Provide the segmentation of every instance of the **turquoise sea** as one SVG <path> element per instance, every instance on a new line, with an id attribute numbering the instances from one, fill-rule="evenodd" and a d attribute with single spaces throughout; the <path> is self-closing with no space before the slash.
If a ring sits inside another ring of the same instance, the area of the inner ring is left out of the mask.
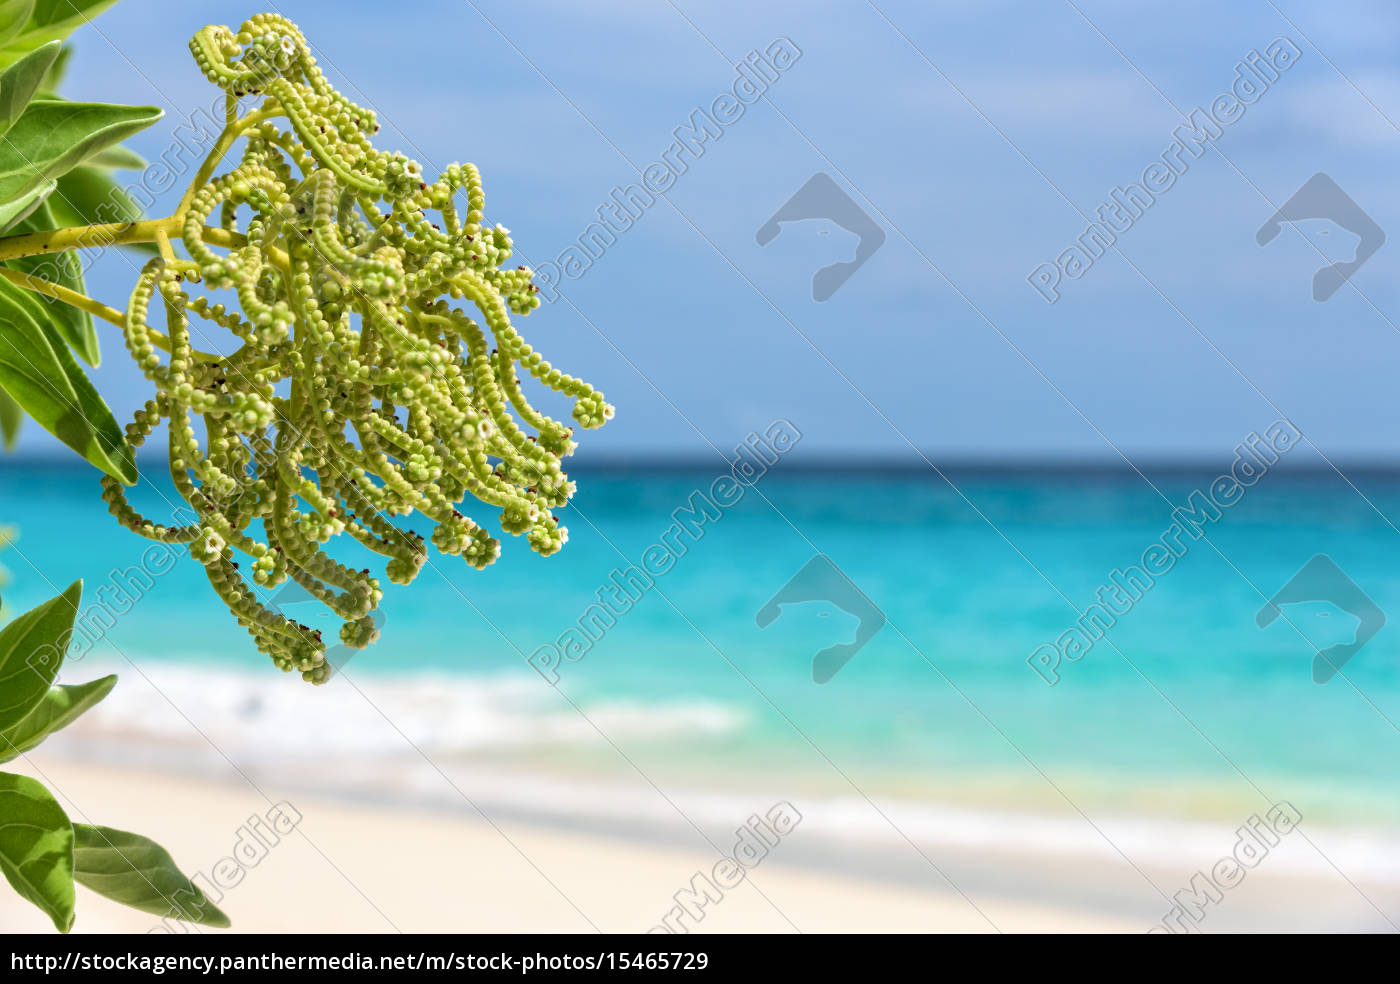
<path id="1" fill-rule="evenodd" d="M 1219 470 L 997 469 L 820 471 L 780 463 L 685 544 L 685 553 L 576 661 L 562 663 L 553 687 L 526 660 L 578 622 L 617 569 L 638 563 L 697 489 L 709 489 L 721 470 L 703 465 L 658 469 L 582 468 L 565 550 L 545 560 L 508 538 L 500 560 L 484 573 L 437 555 L 410 588 L 387 587 L 382 641 L 354 657 L 332 683 L 317 689 L 273 669 L 232 621 L 187 556 L 141 589 L 94 647 L 66 667 L 68 681 L 114 668 L 126 678 L 100 722 L 116 740 L 175 748 L 213 743 L 236 761 L 352 761 L 389 776 L 394 760 L 500 768 L 568 780 L 642 779 L 658 788 L 931 804 L 984 816 L 1020 813 L 1236 823 L 1285 799 L 1312 823 L 1385 834 L 1400 824 L 1400 473 L 1273 470 L 1232 504 L 1095 646 L 1049 687 L 1026 658 L 1065 631 L 1115 570 L 1134 564 L 1171 523 L 1170 512 Z M 0 516 L 21 535 L 0 557 L 11 578 L 3 597 L 9 613 L 39 602 L 78 576 L 87 579 L 87 602 L 148 547 L 105 515 L 91 470 L 7 462 L 0 472 Z M 1324 603 L 1294 605 L 1265 630 L 1255 624 L 1259 608 L 1315 554 L 1327 554 L 1392 620 L 1326 685 L 1312 681 L 1312 654 L 1355 633 L 1355 619 Z M 856 619 L 825 601 L 791 605 L 765 629 L 754 615 L 815 554 L 827 555 L 886 617 L 878 633 L 825 685 L 812 682 L 813 653 L 855 636 Z M 147 482 L 132 491 L 133 502 L 151 517 L 170 516 L 169 489 Z M 296 614 L 316 625 L 313 605 Z"/>

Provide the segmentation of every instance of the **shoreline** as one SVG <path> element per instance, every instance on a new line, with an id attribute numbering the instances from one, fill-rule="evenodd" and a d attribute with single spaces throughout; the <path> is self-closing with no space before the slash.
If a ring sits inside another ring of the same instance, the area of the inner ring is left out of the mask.
<path id="1" fill-rule="evenodd" d="M 491 821 L 418 807 L 352 803 L 298 791 L 285 797 L 302 817 L 291 832 L 216 901 L 234 921 L 233 932 L 645 932 L 658 924 L 698 873 L 710 871 L 722 855 L 704 848 L 665 847 L 615 830 L 612 835 L 571 831 L 512 819 Z M 1045 932 L 1134 931 L 1136 922 L 1029 902 L 981 899 L 975 906 L 955 892 L 901 887 L 884 881 L 807 869 L 780 857 L 802 835 L 800 824 L 735 887 L 704 906 L 700 920 L 680 923 L 694 932 L 949 932 L 1010 931 Z M 73 818 L 146 833 L 167 847 L 186 874 L 209 873 L 223 852 L 233 851 L 246 818 L 271 809 L 257 791 L 218 782 L 103 767 L 50 756 L 36 769 L 17 769 L 47 780 Z M 76 932 L 162 932 L 155 916 L 127 910 L 80 888 Z M 49 932 L 46 917 L 12 894 L 0 894 L 0 925 L 8 932 Z M 178 828 L 161 804 L 176 802 L 182 819 Z M 282 792 L 267 786 L 268 797 L 277 800 Z"/>
<path id="2" fill-rule="evenodd" d="M 884 854 L 913 855 L 915 845 L 931 853 L 985 856 L 1010 865 L 1051 857 L 1082 865 L 1126 862 L 1131 866 L 1169 870 L 1192 868 L 1229 849 L 1249 817 L 1265 815 L 1272 803 L 1215 815 L 1171 814 L 1094 807 L 1082 812 L 1073 802 L 1012 804 L 972 799 L 909 797 L 877 789 L 816 789 L 785 780 L 717 786 L 713 779 L 645 774 L 573 772 L 533 759 L 506 760 L 427 754 L 370 760 L 352 753 L 330 762 L 269 751 L 265 742 L 222 749 L 153 741 L 149 735 L 132 735 L 84 721 L 47 741 L 43 753 L 76 764 L 173 777 L 219 775 L 226 785 L 258 784 L 298 790 L 315 798 L 367 807 L 402 807 L 444 814 L 475 816 L 485 809 L 493 817 L 569 832 L 607 835 L 617 831 L 666 847 L 689 844 L 700 827 L 713 838 L 731 837 L 742 818 L 782 800 L 796 803 L 804 817 L 804 840 L 821 840 L 834 848 L 824 866 L 838 873 L 862 874 L 869 858 Z M 1272 874 L 1301 879 L 1334 876 L 1340 866 L 1350 879 L 1400 891 L 1400 831 L 1388 826 L 1357 828 L 1304 819 L 1304 828 L 1324 849 L 1275 853 Z M 848 853 L 861 859 L 853 871 L 838 860 Z M 904 868 L 896 864 L 897 881 L 911 881 Z"/>
<path id="3" fill-rule="evenodd" d="M 48 749 L 14 769 L 48 781 L 73 818 L 145 833 L 168 848 L 186 873 L 205 872 L 237 849 L 246 822 L 285 800 L 302 818 L 296 829 L 219 901 L 242 932 L 547 932 L 644 932 L 661 922 L 682 892 L 731 853 L 741 812 L 727 830 L 709 820 L 662 822 L 653 814 L 626 819 L 569 809 L 539 810 L 464 792 L 455 805 L 417 795 L 374 796 L 367 790 L 316 788 L 261 773 L 237 782 L 86 761 Z M 1195 873 L 1190 865 L 1059 855 L 1047 850 L 989 850 L 893 839 L 889 844 L 843 837 L 810 810 L 722 899 L 701 903 L 700 918 L 679 923 L 694 932 L 1144 932 L 1160 920 Z M 1277 931 L 1291 929 L 1393 931 L 1385 916 L 1400 899 L 1398 886 L 1298 875 L 1296 865 L 1268 861 L 1203 914 L 1203 931 Z M 125 910 L 80 888 L 78 932 L 147 932 L 160 926 L 157 918 Z M 5 931 L 45 932 L 47 920 L 25 902 L 0 897 L 0 925 Z M 1297 836 L 1274 851 L 1278 858 L 1307 854 L 1307 843 Z M 1207 869 L 1216 857 L 1206 854 L 1197 865 Z M 288 921 L 288 899 L 298 915 Z"/>

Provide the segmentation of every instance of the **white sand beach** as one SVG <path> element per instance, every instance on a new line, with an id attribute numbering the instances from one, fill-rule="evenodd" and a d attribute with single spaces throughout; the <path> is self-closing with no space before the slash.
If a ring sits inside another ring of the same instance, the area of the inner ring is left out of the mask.
<path id="1" fill-rule="evenodd" d="M 634 770 L 587 768 L 563 754 L 590 747 L 571 721 L 534 707 L 535 681 L 368 681 L 359 689 L 266 687 L 262 678 L 155 664 L 128 677 L 107 702 L 6 768 L 35 775 L 55 792 L 73 820 L 141 833 L 164 845 L 234 922 L 232 932 L 646 932 L 663 923 L 690 932 L 1145 932 L 1196 893 L 1191 886 L 1235 852 L 1249 809 L 1194 813 L 1165 803 L 1154 810 L 1095 806 L 1083 813 L 1045 803 L 977 800 L 949 781 L 932 795 L 916 796 L 840 785 L 806 786 L 784 769 L 691 772 L 662 753 L 642 758 L 658 725 L 696 727 L 709 719 L 668 707 L 593 709 L 634 751 Z M 1400 910 L 1400 868 L 1393 829 L 1334 826 L 1308 817 L 1265 849 L 1199 909 L 1191 928 L 1201 931 L 1396 931 Z M 75 932 L 199 931 L 121 907 L 80 887 Z M 0 889 L 0 932 L 52 932 L 41 912 Z M 179 708 L 200 707 L 197 727 Z"/>
<path id="2" fill-rule="evenodd" d="M 166 845 L 184 871 L 223 892 L 217 902 L 233 920 L 232 932 L 639 933 L 659 924 L 698 872 L 712 873 L 722 854 L 652 837 L 503 817 L 493 806 L 488 820 L 470 809 L 410 808 L 261 784 L 261 793 L 250 784 L 108 766 L 48 755 L 17 764 L 55 789 L 71 817 L 148 834 Z M 829 865 L 832 844 L 798 826 L 739 882 L 682 926 L 697 933 L 966 932 L 1143 932 L 1169 907 L 1159 899 L 1145 899 L 1141 877 L 1172 891 L 1183 888 L 1192 873 L 1038 854 L 996 855 L 921 845 L 926 867 L 909 846 Z M 1394 904 L 1394 888 L 1278 873 L 1287 863 L 1276 863 L 1274 872 L 1259 870 L 1222 897 L 1199 927 L 1207 932 L 1301 928 L 1384 930 L 1388 925 L 1377 910 Z M 76 933 L 221 932 L 187 927 L 126 909 L 80 887 Z M 0 892 L 0 929 L 8 933 L 51 933 L 46 917 L 9 892 Z M 957 887 L 940 888 L 936 858 L 953 866 Z M 255 829 L 277 844 L 268 850 L 250 849 Z M 269 832 L 278 822 L 295 825 L 284 837 Z"/>
<path id="3" fill-rule="evenodd" d="M 713 870 L 715 854 L 514 822 L 492 824 L 460 814 L 313 798 L 294 795 L 302 820 L 219 900 L 238 932 L 642 932 L 657 924 L 696 872 Z M 957 893 L 924 890 L 783 864 L 776 852 L 690 926 L 697 932 L 991 932 L 994 927 Z M 250 787 L 46 759 L 38 766 L 73 817 L 146 833 L 160 840 L 188 873 L 210 871 L 237 844 L 237 819 L 266 815 L 273 806 Z M 1064 908 L 997 898 L 988 913 L 1001 930 L 1037 932 L 1142 931 L 1141 922 Z M 143 933 L 160 930 L 159 919 L 128 910 L 80 887 L 76 933 Z M 52 932 L 45 916 L 10 893 L 0 892 L 0 926 L 7 932 Z"/>

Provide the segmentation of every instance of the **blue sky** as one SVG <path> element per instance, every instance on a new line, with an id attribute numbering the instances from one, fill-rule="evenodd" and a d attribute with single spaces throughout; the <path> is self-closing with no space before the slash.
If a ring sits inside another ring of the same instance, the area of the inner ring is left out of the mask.
<path id="1" fill-rule="evenodd" d="M 600 386 L 619 409 L 615 421 L 586 437 L 582 457 L 702 456 L 784 416 L 802 431 L 806 457 L 878 456 L 917 464 L 915 446 L 932 459 L 1193 458 L 1229 463 L 1234 445 L 1284 414 L 1325 453 L 1337 459 L 1389 458 L 1400 444 L 1395 378 L 1400 362 L 1399 244 L 1384 245 L 1330 301 L 1312 300 L 1311 277 L 1326 261 L 1350 258 L 1354 238 L 1323 222 L 1291 225 L 1263 248 L 1254 233 L 1315 172 L 1327 172 L 1380 226 L 1400 235 L 1394 161 L 1400 144 L 1400 8 L 1384 3 L 1245 2 L 1234 4 L 885 2 L 799 3 L 600 2 L 591 4 L 426 0 L 385 18 L 382 3 L 161 3 L 125 0 L 80 33 L 66 96 L 162 106 L 168 118 L 131 142 L 151 159 L 165 153 L 177 118 L 210 103 L 215 92 L 196 71 L 184 43 L 197 27 L 274 9 L 302 24 L 331 80 L 380 113 L 382 145 L 418 156 L 432 173 L 452 160 L 473 160 L 484 172 L 488 219 L 509 226 L 522 255 L 538 266 L 576 241 L 614 187 L 631 182 L 674 141 L 673 131 L 735 83 L 735 61 L 786 37 L 802 54 L 674 183 L 560 298 L 518 324 L 527 339 L 559 366 Z M 1118 240 L 1053 306 L 1027 283 L 1027 274 L 1074 242 L 1101 201 L 1161 156 L 1186 113 L 1231 90 L 1239 60 L 1285 37 L 1301 54 Z M 883 246 L 829 301 L 812 300 L 812 272 L 854 254 L 855 237 L 824 219 L 792 224 L 764 247 L 754 232 L 816 172 L 826 172 L 887 234 Z M 146 397 L 112 330 L 96 382 L 122 417 Z M 106 256 L 90 276 L 91 293 L 120 307 L 136 270 L 121 256 Z M 47 454 L 53 443 L 31 427 L 22 449 Z M 173 207 L 174 190 L 151 210 Z"/>

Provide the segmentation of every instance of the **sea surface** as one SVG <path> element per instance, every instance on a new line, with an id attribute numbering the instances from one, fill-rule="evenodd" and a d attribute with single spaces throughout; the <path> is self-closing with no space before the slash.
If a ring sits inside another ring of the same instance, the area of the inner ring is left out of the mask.
<path id="1" fill-rule="evenodd" d="M 274 669 L 240 630 L 186 555 L 149 578 L 131 573 L 149 546 L 106 515 L 92 470 L 6 461 L 0 469 L 0 521 L 18 528 L 18 541 L 0 554 L 7 617 L 85 578 L 87 605 L 123 577 L 138 589 L 104 593 L 114 623 L 64 667 L 67 683 L 115 670 L 124 680 L 90 723 L 117 754 L 168 762 L 208 760 L 250 772 L 275 766 L 379 791 L 452 773 L 515 776 L 537 802 L 608 803 L 608 788 L 727 798 L 757 811 L 776 801 L 841 803 L 850 828 L 890 833 L 889 820 L 972 839 L 1036 837 L 1093 843 L 1099 827 L 1147 852 L 1176 849 L 1191 829 L 1228 830 L 1286 800 L 1314 827 L 1345 831 L 1385 868 L 1400 814 L 1400 473 L 1271 470 L 1183 544 L 1182 554 L 1078 660 L 1061 662 L 1054 686 L 1027 663 L 1033 651 L 1062 637 L 1116 571 L 1137 564 L 1172 525 L 1172 510 L 1209 485 L 1219 469 L 998 469 L 822 471 L 777 465 L 696 531 L 665 535 L 697 490 L 711 490 L 723 466 L 580 469 L 565 550 L 546 560 L 506 537 L 500 561 L 482 573 L 437 554 L 410 588 L 386 585 L 381 640 L 319 689 Z M 1284 617 L 1261 629 L 1255 618 L 1268 599 L 1320 553 L 1391 618 L 1327 684 L 1313 682 L 1314 654 L 1355 636 L 1358 620 L 1325 600 L 1283 606 Z M 813 655 L 856 637 L 858 622 L 837 599 L 794 602 L 762 629 L 755 617 L 813 557 L 826 557 L 851 585 L 884 616 L 873 636 L 825 683 L 813 682 Z M 669 540 L 669 563 L 608 627 L 587 617 L 614 576 Z M 178 504 L 168 486 L 143 480 L 131 501 L 151 518 L 167 519 Z M 530 665 L 583 620 L 586 626 L 552 680 Z M 311 603 L 286 609 L 311 625 L 335 624 Z"/>

